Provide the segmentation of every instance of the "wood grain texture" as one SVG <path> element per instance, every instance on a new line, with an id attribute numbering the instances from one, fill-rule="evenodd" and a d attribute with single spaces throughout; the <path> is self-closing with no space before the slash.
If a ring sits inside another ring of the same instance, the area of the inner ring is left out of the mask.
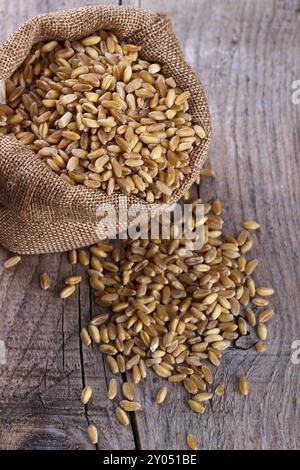
<path id="1" fill-rule="evenodd" d="M 201 449 L 300 449 L 299 390 L 300 367 L 291 363 L 291 342 L 300 338 L 298 295 L 300 280 L 299 238 L 300 228 L 300 179 L 299 150 L 300 105 L 292 105 L 292 81 L 300 79 L 299 46 L 299 6 L 297 0 L 152 0 L 126 1 L 122 3 L 167 12 L 170 16 L 187 60 L 193 67 L 204 84 L 212 114 L 213 136 L 209 163 L 217 172 L 216 182 L 206 181 L 201 187 L 201 196 L 209 200 L 217 195 L 222 199 L 227 230 L 236 233 L 244 219 L 257 219 L 262 229 L 254 235 L 255 245 L 254 253 L 260 262 L 256 278 L 260 284 L 273 286 L 277 292 L 272 301 L 277 314 L 270 324 L 267 353 L 258 356 L 247 342 L 226 353 L 216 374 L 215 383 L 225 382 L 227 391 L 224 397 L 215 399 L 202 417 L 192 415 L 186 405 L 186 395 L 181 387 L 171 386 L 166 402 L 160 407 L 153 407 L 153 398 L 162 381 L 151 375 L 138 391 L 145 411 L 136 414 L 134 429 L 120 430 L 113 415 L 113 405 L 106 400 L 104 391 L 108 374 L 97 351 L 91 353 L 78 343 L 79 326 L 86 323 L 93 308 L 88 287 L 84 284 L 79 294 L 64 304 L 57 300 L 57 287 L 42 293 L 38 287 L 38 274 L 47 267 L 55 286 L 60 286 L 64 275 L 72 269 L 66 264 L 64 255 L 24 257 L 21 264 L 10 271 L 0 270 L 0 339 L 4 339 L 7 349 L 7 366 L 0 366 L 0 448 L 92 448 L 86 441 L 85 433 L 88 420 L 95 422 L 100 430 L 99 448 L 133 448 L 137 445 L 145 449 L 185 449 L 185 432 L 191 432 L 197 436 Z M 2 40 L 27 18 L 37 13 L 86 4 L 81 1 L 0 1 Z M 97 390 L 93 403 L 85 412 L 77 398 L 84 383 L 92 384 Z M 246 399 L 237 393 L 237 380 L 240 375 L 248 375 L 250 382 L 250 394 Z M 8 255 L 1 249 L 0 264 Z"/>
<path id="2" fill-rule="evenodd" d="M 99 449 L 134 449 L 134 438 L 131 425 L 121 433 L 114 414 L 114 405 L 107 400 L 106 393 L 109 372 L 105 369 L 102 357 L 97 349 L 89 350 L 80 344 L 79 335 L 81 327 L 87 324 L 90 316 L 95 308 L 93 304 L 89 286 L 86 278 L 77 294 L 64 302 L 58 300 L 58 293 L 64 277 L 80 268 L 72 268 L 68 263 L 65 255 L 44 255 L 32 257 L 23 257 L 20 265 L 13 271 L 3 270 L 2 264 L 8 254 L 1 248 L 0 289 L 0 340 L 5 341 L 7 366 L 0 365 L 0 449 L 92 449 L 96 447 L 89 444 L 86 437 L 86 430 L 89 423 L 94 422 L 99 430 Z M 75 1 L 45 1 L 43 10 L 39 1 L 28 1 L 4 2 L 0 1 L 0 14 L 8 20 L 3 22 L 4 29 L 1 29 L 1 42 L 28 18 L 39 13 L 74 7 L 83 6 L 85 2 Z M 94 390 L 94 396 L 89 406 L 83 407 L 79 400 L 81 390 L 85 384 L 91 385 Z M 46 292 L 39 289 L 39 274 L 46 270 L 51 277 L 53 288 Z M 90 6 L 99 2 L 89 1 Z"/>

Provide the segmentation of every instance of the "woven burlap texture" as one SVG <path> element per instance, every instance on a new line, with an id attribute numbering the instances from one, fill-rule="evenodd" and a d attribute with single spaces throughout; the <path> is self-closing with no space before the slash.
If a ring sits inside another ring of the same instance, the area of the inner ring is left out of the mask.
<path id="1" fill-rule="evenodd" d="M 0 243 L 11 251 L 22 254 L 33 254 L 64 251 L 94 243 L 98 240 L 96 210 L 99 205 L 109 203 L 113 205 L 117 213 L 121 210 L 119 206 L 119 194 L 115 193 L 110 196 L 98 189 L 93 190 L 80 185 L 71 186 L 56 175 L 30 150 L 20 143 L 11 135 L 0 136 Z M 28 55 L 33 45 L 43 40 L 54 39 L 79 39 L 102 28 L 113 32 L 122 39 L 142 46 L 140 55 L 144 59 L 162 64 L 162 70 L 165 76 L 172 76 L 183 90 L 189 90 L 191 94 L 190 109 L 194 122 L 202 125 L 208 137 L 193 150 L 190 158 L 191 172 L 185 179 L 180 189 L 174 192 L 170 202 L 175 203 L 191 185 L 197 176 L 207 156 L 211 132 L 209 111 L 201 83 L 191 68 L 185 61 L 169 19 L 166 15 L 129 7 L 93 6 L 35 16 L 29 20 L 0 47 L 0 80 L 5 82 Z M 134 196 L 128 196 L 128 205 L 135 203 L 145 210 L 149 208 L 149 203 Z M 158 210 L 162 210 L 162 205 L 158 205 Z"/>

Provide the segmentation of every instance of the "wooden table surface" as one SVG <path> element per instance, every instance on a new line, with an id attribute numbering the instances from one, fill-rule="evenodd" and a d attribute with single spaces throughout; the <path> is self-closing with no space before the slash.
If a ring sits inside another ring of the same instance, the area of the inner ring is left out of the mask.
<path id="1" fill-rule="evenodd" d="M 0 340 L 5 343 L 7 364 L 0 366 L 0 449 L 94 449 L 86 440 L 87 421 L 94 421 L 99 429 L 99 449 L 186 449 L 185 434 L 190 431 L 197 436 L 200 449 L 300 449 L 299 388 L 300 365 L 293 364 L 291 358 L 292 342 L 300 338 L 299 290 L 300 284 L 299 236 L 300 230 L 300 168 L 299 163 L 300 141 L 300 105 L 292 104 L 292 82 L 300 78 L 299 46 L 300 42 L 300 4 L 293 0 L 168 0 L 113 1 L 109 4 L 130 4 L 144 8 L 163 11 L 170 15 L 187 60 L 194 68 L 204 84 L 212 114 L 213 136 L 209 163 L 216 171 L 217 179 L 201 186 L 201 195 L 208 200 L 219 195 L 225 209 L 226 229 L 236 232 L 244 219 L 257 219 L 262 229 L 254 235 L 255 253 L 260 261 L 257 278 L 260 283 L 273 286 L 277 292 L 273 299 L 275 314 L 270 325 L 267 353 L 259 355 L 246 343 L 227 351 L 216 373 L 216 383 L 226 382 L 226 395 L 212 403 L 203 416 L 192 415 L 186 405 L 186 395 L 182 387 L 172 387 L 164 407 L 153 406 L 153 396 L 163 382 L 152 376 L 137 391 L 146 411 L 135 415 L 129 427 L 121 430 L 113 413 L 114 405 L 106 399 L 106 384 L 110 375 L 100 355 L 80 346 L 78 334 L 94 309 L 88 284 L 83 284 L 78 295 L 63 303 L 56 296 L 64 276 L 82 269 L 68 266 L 65 254 L 24 257 L 16 268 L 5 270 L 1 267 L 8 254 L 0 248 Z M 99 3 L 95 0 L 0 0 L 1 42 L 28 18 L 36 14 L 61 9 Z M 85 412 L 78 398 L 84 382 L 95 388 L 95 399 Z M 237 376 L 246 374 L 250 378 L 251 394 L 245 400 L 237 391 Z M 50 273 L 54 288 L 47 292 L 40 290 L 37 277 L 44 269 Z"/>

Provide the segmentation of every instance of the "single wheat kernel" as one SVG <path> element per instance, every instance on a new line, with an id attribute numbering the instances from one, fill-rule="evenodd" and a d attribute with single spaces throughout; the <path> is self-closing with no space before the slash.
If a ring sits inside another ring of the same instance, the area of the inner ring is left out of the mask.
<path id="1" fill-rule="evenodd" d="M 125 398 L 131 401 L 133 401 L 135 397 L 134 389 L 131 383 L 127 382 L 124 382 L 122 386 L 122 392 Z"/>
<path id="2" fill-rule="evenodd" d="M 81 276 L 68 276 L 64 279 L 64 283 L 67 285 L 71 285 L 69 286 L 75 285 L 80 283 L 82 279 Z"/>
<path id="3" fill-rule="evenodd" d="M 192 411 L 196 413 L 203 414 L 205 410 L 205 406 L 201 403 L 197 401 L 190 399 L 189 401 L 188 399 L 188 404 Z"/>
<path id="4" fill-rule="evenodd" d="M 209 177 L 214 177 L 215 175 L 215 174 L 214 170 L 206 168 L 202 168 L 200 171 L 200 175 L 202 176 Z"/>
<path id="5" fill-rule="evenodd" d="M 76 289 L 75 286 L 68 286 L 64 288 L 60 291 L 60 295 L 59 293 L 61 299 L 65 299 L 69 297 L 74 293 Z"/>
<path id="6" fill-rule="evenodd" d="M 257 335 L 260 340 L 263 341 L 267 339 L 267 328 L 265 324 L 263 323 L 259 323 L 257 326 Z"/>
<path id="7" fill-rule="evenodd" d="M 91 337 L 90 337 L 86 328 L 83 328 L 81 331 L 80 336 L 83 343 L 88 346 L 89 345 L 91 344 Z"/>
<path id="8" fill-rule="evenodd" d="M 220 396 L 224 395 L 225 387 L 225 385 L 223 384 L 219 384 L 215 389 L 215 395 Z"/>
<path id="9" fill-rule="evenodd" d="M 274 290 L 272 288 L 266 287 L 258 287 L 256 290 L 257 294 L 264 297 L 266 296 L 270 296 L 274 294 Z"/>
<path id="10" fill-rule="evenodd" d="M 155 401 L 158 405 L 159 404 L 163 403 L 167 395 L 168 391 L 167 387 L 161 387 L 156 396 Z"/>
<path id="11" fill-rule="evenodd" d="M 89 441 L 92 443 L 90 444 L 94 444 L 94 445 L 98 443 L 98 431 L 95 425 L 91 424 L 88 427 L 87 433 Z"/>
<path id="12" fill-rule="evenodd" d="M 245 230 L 256 230 L 261 226 L 255 221 L 247 221 L 243 223 L 243 226 Z"/>
<path id="13" fill-rule="evenodd" d="M 130 425 L 129 424 L 129 420 L 128 416 L 124 410 L 122 408 L 118 407 L 117 406 L 115 413 L 117 418 L 121 425 L 126 426 Z"/>
<path id="14" fill-rule="evenodd" d="M 120 403 L 121 408 L 122 408 L 126 411 L 132 412 L 133 411 L 137 411 L 141 409 L 141 405 L 139 402 L 127 400 L 121 400 Z"/>
<path id="15" fill-rule="evenodd" d="M 266 348 L 265 344 L 261 343 L 260 344 L 259 342 L 255 344 L 255 348 L 257 352 L 262 353 L 266 350 Z"/>
<path id="16" fill-rule="evenodd" d="M 165 78 L 160 65 L 143 60 L 139 55 L 140 47 L 120 41 L 113 33 L 100 30 L 87 37 L 74 41 L 52 41 L 36 44 L 30 56 L 11 77 L 6 87 L 7 102 L 0 117 L 1 134 L 13 133 L 22 144 L 27 145 L 65 182 L 72 185 L 80 184 L 91 189 L 100 189 L 110 195 L 115 191 L 121 191 L 127 195 L 131 193 L 152 203 L 158 200 L 167 203 L 173 192 L 180 188 L 184 179 L 190 172 L 190 154 L 207 136 L 204 126 L 193 122 L 189 107 L 190 92 L 180 90 L 178 85 L 172 77 Z M 75 264 L 73 255 L 69 255 L 70 262 Z M 80 263 L 85 263 L 79 251 Z"/>
<path id="17" fill-rule="evenodd" d="M 80 399 L 83 404 L 87 404 L 91 398 L 92 396 L 93 391 L 91 387 L 87 385 L 87 387 L 86 385 L 82 391 Z"/>

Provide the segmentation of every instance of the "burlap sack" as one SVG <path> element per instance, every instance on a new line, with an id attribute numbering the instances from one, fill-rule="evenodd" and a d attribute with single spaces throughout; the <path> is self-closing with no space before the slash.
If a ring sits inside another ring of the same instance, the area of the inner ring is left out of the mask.
<path id="1" fill-rule="evenodd" d="M 116 211 L 123 210 L 119 206 L 119 196 L 116 192 L 110 196 L 98 189 L 91 189 L 80 186 L 70 186 L 49 169 L 35 154 L 10 135 L 0 136 L 0 243 L 13 252 L 24 254 L 32 254 L 63 251 L 95 243 L 98 238 L 96 231 L 97 224 L 96 210 L 99 205 L 108 202 L 114 204 Z M 79 39 L 101 28 L 113 31 L 118 37 L 142 46 L 141 56 L 147 60 L 162 63 L 164 76 L 173 76 L 180 87 L 191 92 L 190 109 L 194 122 L 202 125 L 208 137 L 191 154 L 191 173 L 185 180 L 180 189 L 173 193 L 171 202 L 176 202 L 191 185 L 197 176 L 207 155 L 210 138 L 210 118 L 207 104 L 201 84 L 192 69 L 185 62 L 180 47 L 172 29 L 170 21 L 166 15 L 142 10 L 130 7 L 94 6 L 36 16 L 28 21 L 0 47 L 0 80 L 5 81 L 26 58 L 33 44 L 45 39 Z M 146 209 L 150 204 L 129 195 L 128 204 L 136 203 Z"/>

